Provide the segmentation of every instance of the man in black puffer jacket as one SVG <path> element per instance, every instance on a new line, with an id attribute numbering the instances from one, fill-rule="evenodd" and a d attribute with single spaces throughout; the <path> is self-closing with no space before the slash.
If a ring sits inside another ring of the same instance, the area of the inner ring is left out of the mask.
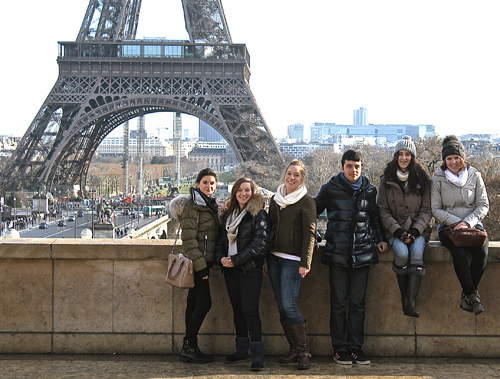
<path id="1" fill-rule="evenodd" d="M 323 264 L 329 265 L 330 299 L 331 303 L 330 314 L 330 330 L 334 352 L 334 361 L 340 364 L 370 364 L 361 349 L 364 339 L 365 299 L 370 265 L 378 263 L 377 250 L 384 253 L 389 248 L 385 240 L 376 200 L 377 190 L 366 177 L 362 176 L 363 164 L 361 155 L 353 150 L 348 150 L 341 156 L 342 172 L 332 178 L 322 186 L 315 197 L 318 215 L 327 209 L 327 219 L 326 244 L 321 260 Z M 349 304 L 349 311 L 347 316 L 347 304 Z"/>

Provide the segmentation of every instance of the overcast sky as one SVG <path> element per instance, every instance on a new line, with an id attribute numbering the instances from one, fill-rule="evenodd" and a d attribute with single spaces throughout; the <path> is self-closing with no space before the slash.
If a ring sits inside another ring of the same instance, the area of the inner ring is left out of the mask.
<path id="1" fill-rule="evenodd" d="M 284 136 L 288 125 L 300 122 L 307 127 L 313 122 L 330 122 L 340 124 L 353 124 L 353 109 L 367 107 L 368 122 L 375 124 L 433 124 L 438 134 L 497 133 L 499 129 L 500 71 L 500 0 L 465 0 L 307 0 L 222 0 L 233 43 L 246 43 L 251 57 L 251 89 L 265 118 L 275 137 Z M 57 41 L 74 41 L 81 25 L 89 0 L 45 0 L 28 3 L 10 1 L 3 5 L 3 52 L 1 61 L 3 76 L 0 133 L 23 136 L 58 78 L 57 55 Z M 188 39 L 180 0 L 143 0 L 137 37 L 165 37 L 169 39 Z M 172 114 L 165 114 L 145 121 L 149 132 L 172 122 Z M 186 118 L 185 125 L 193 124 Z"/>

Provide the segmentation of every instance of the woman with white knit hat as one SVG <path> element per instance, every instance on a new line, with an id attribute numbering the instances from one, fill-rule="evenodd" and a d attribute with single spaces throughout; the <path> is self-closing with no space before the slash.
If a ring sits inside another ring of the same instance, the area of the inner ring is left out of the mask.
<path id="1" fill-rule="evenodd" d="M 398 285 L 401 293 L 402 306 L 404 314 L 411 317 L 418 317 L 419 313 L 416 309 L 416 300 L 419 290 L 421 279 L 425 274 L 425 266 L 423 260 L 423 253 L 430 236 L 431 229 L 429 225 L 431 217 L 430 200 L 430 178 L 425 168 L 416 159 L 416 147 L 410 136 L 406 136 L 396 144 L 393 158 L 387 165 L 379 184 L 377 202 L 379 208 L 381 220 L 384 227 L 387 239 L 395 254 L 393 269 L 397 276 Z"/>

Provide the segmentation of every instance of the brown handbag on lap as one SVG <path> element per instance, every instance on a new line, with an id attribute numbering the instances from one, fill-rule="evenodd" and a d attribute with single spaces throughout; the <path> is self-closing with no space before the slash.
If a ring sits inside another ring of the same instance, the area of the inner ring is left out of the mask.
<path id="1" fill-rule="evenodd" d="M 460 247 L 480 247 L 484 245 L 487 238 L 487 234 L 485 230 L 478 227 L 458 229 L 456 230 L 452 229 L 457 225 L 457 223 L 442 228 L 441 231 L 444 234 L 452 241 L 455 246 Z"/>
<path id="2" fill-rule="evenodd" d="M 172 253 L 168 257 L 168 265 L 166 278 L 166 282 L 174 287 L 186 289 L 193 288 L 195 284 L 194 275 L 194 269 L 192 260 L 186 256 L 182 254 L 174 254 L 175 245 L 179 236 L 180 225 L 177 234 L 176 239 L 172 248 Z"/>

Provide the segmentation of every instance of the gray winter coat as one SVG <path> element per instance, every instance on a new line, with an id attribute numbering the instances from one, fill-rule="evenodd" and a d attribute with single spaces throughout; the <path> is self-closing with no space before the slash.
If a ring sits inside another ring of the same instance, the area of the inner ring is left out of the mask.
<path id="1" fill-rule="evenodd" d="M 468 177 L 465 185 L 460 187 L 450 182 L 446 177 L 443 170 L 439 168 L 436 174 L 432 179 L 431 194 L 431 210 L 434 217 L 439 224 L 450 225 L 462 221 L 466 222 L 469 226 L 473 227 L 483 220 L 487 214 L 489 209 L 489 203 L 484 182 L 480 173 L 474 167 L 468 166 Z"/>

